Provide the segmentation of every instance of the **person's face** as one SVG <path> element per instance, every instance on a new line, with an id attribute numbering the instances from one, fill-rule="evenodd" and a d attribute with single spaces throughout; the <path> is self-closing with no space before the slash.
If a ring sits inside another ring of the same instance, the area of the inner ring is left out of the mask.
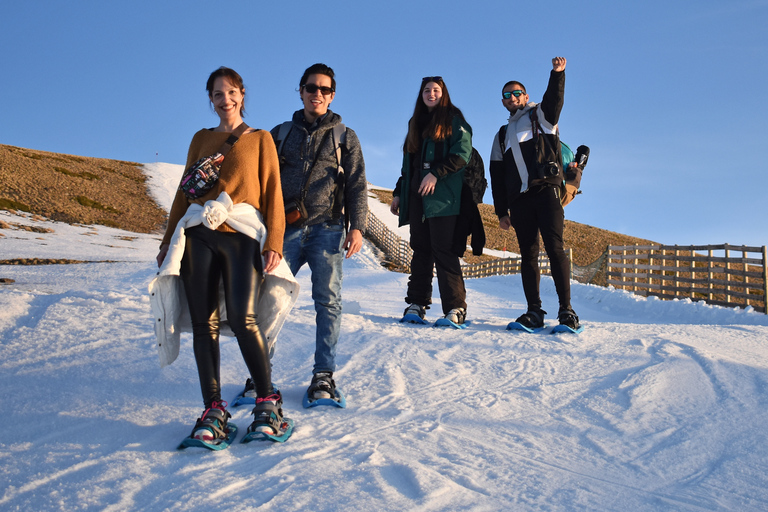
<path id="1" fill-rule="evenodd" d="M 442 97 L 442 87 L 435 82 L 429 82 L 424 85 L 422 92 L 422 98 L 428 110 L 431 111 L 439 104 Z"/>
<path id="2" fill-rule="evenodd" d="M 518 84 L 510 84 L 503 89 L 502 96 L 502 103 L 507 110 L 511 113 L 513 113 L 527 105 L 529 97 Z M 504 93 L 510 93 L 508 98 L 504 98 Z M 519 93 L 519 97 L 515 95 Z"/>
<path id="3" fill-rule="evenodd" d="M 330 76 L 322 74 L 313 74 L 308 77 L 305 85 L 301 87 L 300 96 L 304 105 L 304 109 L 305 119 L 309 122 L 314 122 L 314 120 L 326 114 L 331 103 L 335 96 L 335 92 L 330 91 L 332 83 Z M 314 92 L 307 91 L 308 88 L 315 89 Z M 326 95 L 322 90 L 325 89 Z"/>
<path id="4" fill-rule="evenodd" d="M 216 112 L 222 120 L 233 119 L 240 117 L 241 110 L 244 98 L 243 91 L 239 88 L 227 77 L 220 77 L 215 80 L 212 92 L 210 98 Z"/>

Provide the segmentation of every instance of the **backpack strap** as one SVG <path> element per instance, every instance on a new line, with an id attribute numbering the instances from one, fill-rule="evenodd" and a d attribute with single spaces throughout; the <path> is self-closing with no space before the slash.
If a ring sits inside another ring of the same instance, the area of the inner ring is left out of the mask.
<path id="1" fill-rule="evenodd" d="M 538 118 L 537 114 L 538 110 L 538 104 L 529 110 L 529 117 L 531 122 L 533 137 L 534 142 L 538 139 L 541 129 Z"/>
<path id="2" fill-rule="evenodd" d="M 505 148 L 505 144 L 506 134 L 508 126 L 508 124 L 505 124 L 500 127 L 498 134 L 498 140 L 500 147 L 502 155 L 503 156 Z"/>
<path id="3" fill-rule="evenodd" d="M 282 155 L 282 149 L 285 141 L 292 128 L 293 122 L 291 121 L 286 121 L 280 125 L 276 141 L 278 157 Z"/>
<path id="4" fill-rule="evenodd" d="M 346 126 L 342 123 L 340 123 L 332 128 L 333 142 L 335 150 L 337 162 L 337 175 L 343 175 L 344 171 L 342 163 L 342 145 L 346 145 Z"/>

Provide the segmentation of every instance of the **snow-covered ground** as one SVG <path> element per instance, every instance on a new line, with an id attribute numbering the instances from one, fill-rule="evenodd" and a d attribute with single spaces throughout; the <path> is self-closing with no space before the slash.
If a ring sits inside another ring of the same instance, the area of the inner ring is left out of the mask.
<path id="1" fill-rule="evenodd" d="M 79 227 L 0 212 L 1 221 L 52 228 L 53 234 L 0 229 L 0 258 L 49 257 L 118 262 L 46 266 L 0 266 L 0 277 L 16 280 L 0 287 L 0 408 L 6 426 L 0 430 L 0 510 L 309 510 L 313 511 L 472 510 L 758 511 L 768 509 L 768 315 L 683 301 L 644 299 L 620 291 L 573 283 L 573 303 L 587 330 L 578 336 L 505 332 L 504 326 L 525 308 L 519 275 L 467 281 L 470 327 L 462 331 L 399 324 L 408 276 L 384 271 L 370 245 L 345 263 L 343 324 L 336 379 L 348 397 L 348 409 L 302 409 L 301 398 L 310 378 L 314 340 L 314 318 L 308 271 L 299 273 L 302 294 L 278 341 L 273 377 L 284 392 L 286 413 L 297 421 L 293 437 L 286 443 L 236 443 L 223 452 L 175 448 L 203 409 L 189 335 L 183 335 L 180 359 L 166 369 L 159 369 L 146 288 L 154 272 L 158 238 L 97 226 Z M 247 375 L 234 338 L 222 338 L 222 374 L 225 396 L 234 397 Z M 161 205 L 167 207 L 181 167 L 165 164 L 146 165 Z M 542 278 L 544 309 L 557 310 L 553 281 Z M 233 409 L 233 421 L 243 428 L 250 422 L 247 408 Z M 375 205 L 376 213 L 387 222 L 395 222 L 385 206 Z M 440 304 L 427 313 L 435 320 Z"/>

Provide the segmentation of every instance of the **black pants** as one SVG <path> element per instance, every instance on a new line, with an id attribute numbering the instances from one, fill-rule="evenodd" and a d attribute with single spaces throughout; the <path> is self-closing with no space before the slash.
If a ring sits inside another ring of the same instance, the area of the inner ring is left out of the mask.
<path id="1" fill-rule="evenodd" d="M 432 303 L 432 289 L 433 267 L 436 267 L 438 284 L 444 314 L 455 308 L 466 308 L 466 293 L 459 258 L 452 249 L 457 220 L 457 216 L 438 217 L 423 219 L 423 204 L 421 196 L 412 194 L 409 199 L 410 246 L 413 250 L 406 302 L 426 306 Z"/>
<path id="2" fill-rule="evenodd" d="M 207 408 L 215 401 L 221 401 L 219 331 L 220 324 L 219 301 L 219 282 L 223 281 L 228 324 L 235 334 L 244 360 L 254 382 L 258 397 L 265 397 L 272 393 L 270 363 L 267 344 L 256 322 L 256 300 L 261 276 L 254 262 L 260 262 L 260 247 L 257 241 L 241 233 L 225 233 L 209 229 L 203 226 L 197 226 L 186 230 L 186 244 L 181 266 L 181 274 L 189 307 L 193 330 L 193 345 L 204 403 Z"/>
<path id="3" fill-rule="evenodd" d="M 539 245 L 539 232 L 550 261 L 552 275 L 559 300 L 560 307 L 570 307 L 570 263 L 563 245 L 564 215 L 557 188 L 545 186 L 533 189 L 519 196 L 512 204 L 510 210 L 510 218 L 518 239 L 522 261 L 521 274 L 524 292 L 529 309 L 541 309 L 540 288 L 539 290 L 540 272 L 538 263 Z"/>

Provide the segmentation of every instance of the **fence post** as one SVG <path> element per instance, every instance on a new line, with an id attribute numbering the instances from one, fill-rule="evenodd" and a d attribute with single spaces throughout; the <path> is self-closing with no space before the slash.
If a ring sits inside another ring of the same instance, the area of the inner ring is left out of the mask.
<path id="1" fill-rule="evenodd" d="M 763 245 L 762 250 L 763 276 L 763 296 L 764 312 L 768 315 L 768 247 Z"/>
<path id="2" fill-rule="evenodd" d="M 725 298 L 726 302 L 731 303 L 730 293 L 731 289 L 730 283 L 731 279 L 730 272 L 731 267 L 730 258 L 730 247 L 728 244 L 724 244 L 726 261 L 725 268 L 725 279 L 728 284 L 726 284 L 725 293 Z"/>
<path id="3" fill-rule="evenodd" d="M 709 261 L 707 262 L 708 270 L 709 270 L 708 275 L 709 282 L 708 285 L 708 300 L 713 300 L 714 296 L 714 282 L 713 284 L 714 277 L 713 268 L 714 264 L 713 257 L 714 259 L 713 249 L 710 247 L 708 251 L 708 255 Z M 728 250 L 726 249 L 725 255 L 728 259 Z M 727 281 L 729 278 L 726 271 L 725 278 Z M 726 301 L 728 301 L 728 298 L 726 294 Z"/>

